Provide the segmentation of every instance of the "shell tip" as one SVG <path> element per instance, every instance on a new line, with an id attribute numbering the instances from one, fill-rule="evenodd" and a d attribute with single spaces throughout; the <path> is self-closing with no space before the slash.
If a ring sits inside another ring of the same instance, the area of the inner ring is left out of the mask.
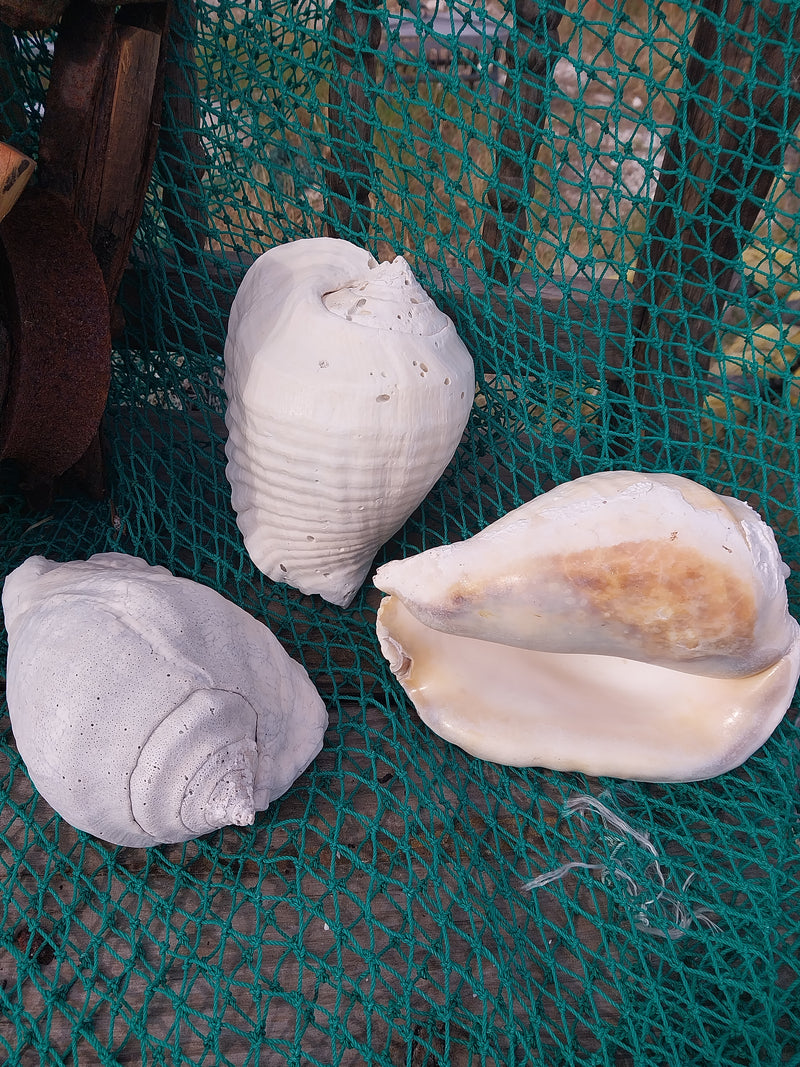
<path id="1" fill-rule="evenodd" d="M 208 824 L 214 827 L 223 827 L 228 825 L 245 826 L 252 825 L 255 818 L 255 809 L 252 777 L 235 770 L 223 776 L 216 785 L 209 799 L 205 813 Z"/>

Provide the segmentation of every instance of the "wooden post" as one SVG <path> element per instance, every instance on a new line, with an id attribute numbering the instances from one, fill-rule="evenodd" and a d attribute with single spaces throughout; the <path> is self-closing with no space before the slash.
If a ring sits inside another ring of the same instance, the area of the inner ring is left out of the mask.
<path id="1" fill-rule="evenodd" d="M 328 236 L 364 236 L 369 228 L 369 200 L 373 175 L 372 136 L 376 124 L 373 109 L 375 80 L 381 36 L 381 23 L 376 13 L 384 6 L 376 0 L 337 0 L 332 10 L 330 27 L 335 67 L 329 88 L 328 125 L 331 150 L 329 186 L 326 208 L 329 219 L 325 227 Z"/>
<path id="2" fill-rule="evenodd" d="M 552 70 L 552 57 L 556 54 L 559 42 L 558 29 L 563 13 L 561 4 L 545 5 L 529 0 L 516 0 L 514 24 L 506 48 L 508 72 L 498 108 L 501 121 L 494 175 L 487 190 L 487 214 L 481 235 L 489 251 L 486 257 L 487 270 L 493 279 L 508 281 L 512 277 L 516 263 L 529 232 L 529 205 L 535 186 L 534 163 L 539 144 L 543 114 L 544 86 Z"/>
<path id="3" fill-rule="evenodd" d="M 681 104 L 666 151 L 659 184 L 650 213 L 634 283 L 639 308 L 633 364 L 637 380 L 635 395 L 647 418 L 681 448 L 694 437 L 700 417 L 697 392 L 715 346 L 728 286 L 739 265 L 743 245 L 782 166 L 783 146 L 800 119 L 800 98 L 795 87 L 800 77 L 800 14 L 796 5 L 770 0 L 705 0 L 698 21 Z"/>
<path id="4" fill-rule="evenodd" d="M 153 163 L 161 115 L 161 91 L 167 10 L 165 4 L 150 4 L 124 9 L 124 14 L 137 17 L 150 10 L 140 23 L 124 23 L 118 15 L 113 58 L 116 69 L 110 106 L 107 138 L 102 155 L 101 181 L 89 221 L 95 250 L 106 280 L 110 299 L 114 301 L 140 218 Z"/>
<path id="5" fill-rule="evenodd" d="M 89 176 L 93 161 L 90 152 L 99 101 L 105 76 L 113 33 L 114 14 L 111 9 L 102 9 L 87 0 L 74 0 L 64 15 L 59 28 L 53 55 L 51 74 L 39 139 L 39 183 L 42 188 L 66 197 L 76 206 L 81 197 L 81 191 Z"/>
<path id="6" fill-rule="evenodd" d="M 160 160 L 173 182 L 163 184 L 163 214 L 171 236 L 171 243 L 187 267 L 196 265 L 208 227 L 206 205 L 202 182 L 206 167 L 206 158 L 200 133 L 199 98 L 195 45 L 197 30 L 197 0 L 183 0 L 173 10 L 170 31 L 171 43 L 165 74 L 169 104 L 161 131 Z"/>

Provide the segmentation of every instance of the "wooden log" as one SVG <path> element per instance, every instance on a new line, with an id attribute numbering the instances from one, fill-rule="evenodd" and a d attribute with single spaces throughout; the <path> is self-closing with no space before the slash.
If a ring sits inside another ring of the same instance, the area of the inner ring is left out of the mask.
<path id="1" fill-rule="evenodd" d="M 552 71 L 553 60 L 559 45 L 558 29 L 563 13 L 561 5 L 545 6 L 531 0 L 517 0 L 513 27 L 506 45 L 507 74 L 498 109 L 501 120 L 494 174 L 486 191 L 487 212 L 481 237 L 489 249 L 486 259 L 488 272 L 492 278 L 507 281 L 512 277 L 519 255 L 529 234 L 529 206 L 535 187 L 534 163 L 539 144 L 543 114 L 544 86 Z"/>
<path id="2" fill-rule="evenodd" d="M 798 30 L 796 5 L 767 0 L 754 4 L 741 0 L 706 0 L 700 7 L 682 101 L 666 151 L 657 191 L 651 209 L 633 287 L 639 307 L 633 363 L 637 377 L 636 400 L 659 434 L 680 447 L 696 437 L 700 416 L 696 397 L 716 345 L 727 292 L 750 231 L 781 168 L 784 145 L 800 119 L 800 96 L 795 87 L 800 76 L 800 50 L 795 42 Z"/>
<path id="3" fill-rule="evenodd" d="M 331 236 L 363 238 L 368 231 L 370 214 L 369 199 L 373 181 L 372 135 L 377 123 L 374 111 L 375 80 L 381 36 L 381 24 L 377 14 L 383 5 L 376 0 L 339 0 L 332 9 L 330 26 L 331 46 L 334 50 L 334 69 L 329 87 L 328 120 L 330 151 L 330 170 L 326 203 L 326 233 Z"/>

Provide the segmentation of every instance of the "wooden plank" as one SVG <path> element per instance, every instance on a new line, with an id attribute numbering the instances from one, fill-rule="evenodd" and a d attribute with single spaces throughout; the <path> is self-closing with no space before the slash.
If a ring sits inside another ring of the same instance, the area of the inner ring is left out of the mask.
<path id="1" fill-rule="evenodd" d="M 494 172 L 486 191 L 487 211 L 481 235 L 489 250 L 486 259 L 487 271 L 492 278 L 508 281 L 514 273 L 519 255 L 529 237 L 530 218 L 528 209 L 535 187 L 534 163 L 539 145 L 543 118 L 544 85 L 550 76 L 559 45 L 558 28 L 564 11 L 558 6 L 545 8 L 531 0 L 517 0 L 514 6 L 514 24 L 506 45 L 506 76 L 498 107 L 501 118 Z"/>
<path id="2" fill-rule="evenodd" d="M 206 170 L 206 157 L 200 132 L 202 124 L 199 105 L 200 96 L 195 48 L 197 28 L 197 0 L 185 0 L 172 11 L 170 22 L 170 42 L 165 69 L 165 113 L 162 119 L 159 144 L 160 164 L 171 180 L 164 182 L 162 197 L 164 218 L 171 235 L 171 243 L 182 263 L 191 266 L 195 264 L 209 226 L 203 178 Z"/>
<path id="3" fill-rule="evenodd" d="M 147 184 L 149 180 L 154 142 L 151 136 L 153 103 L 159 72 L 162 34 L 138 26 L 120 25 L 116 37 L 116 60 L 118 72 L 111 101 L 107 142 L 103 155 L 97 199 L 91 210 L 93 218 L 90 228 L 101 265 L 106 275 L 110 296 L 114 297 L 126 263 L 131 242 L 138 225 Z"/>
<path id="4" fill-rule="evenodd" d="M 639 306 L 633 364 L 637 376 L 636 401 L 656 430 L 683 450 L 683 443 L 696 438 L 700 415 L 696 400 L 717 342 L 727 292 L 748 235 L 781 168 L 784 147 L 800 118 L 800 96 L 794 88 L 800 78 L 798 6 L 771 0 L 755 4 L 742 0 L 708 0 L 695 6 L 699 11 L 681 104 L 666 150 L 658 186 L 651 208 L 633 288 Z"/>
<path id="5" fill-rule="evenodd" d="M 423 58 L 427 66 L 434 67 L 450 62 L 452 56 L 468 51 L 483 52 L 487 39 L 493 39 L 498 47 L 504 45 L 509 36 L 509 27 L 507 21 L 481 23 L 477 19 L 465 24 L 462 13 L 449 9 L 445 11 L 439 10 L 427 17 L 417 11 L 387 12 L 386 17 L 387 32 L 381 43 L 381 51 L 391 50 L 398 66 Z"/>
<path id="6" fill-rule="evenodd" d="M 86 0 L 74 0 L 62 19 L 54 51 L 53 71 L 46 99 L 39 149 L 39 184 L 45 189 L 66 196 L 86 230 L 105 279 L 112 306 L 141 214 L 155 152 L 159 124 L 169 3 L 140 3 L 116 12 L 110 7 L 104 9 Z"/>
<path id="7" fill-rule="evenodd" d="M 73 204 L 79 201 L 84 183 L 89 180 L 93 164 L 90 153 L 94 124 L 100 120 L 98 108 L 114 31 L 114 15 L 111 9 L 103 10 L 87 0 L 74 0 L 60 23 L 57 41 L 54 49 L 51 77 L 39 141 L 39 183 L 44 188 L 67 197 Z"/>
<path id="8" fill-rule="evenodd" d="M 329 216 L 325 232 L 330 236 L 352 237 L 366 234 L 370 225 L 370 197 L 373 181 L 372 135 L 377 123 L 374 111 L 375 83 L 381 37 L 381 24 L 377 14 L 383 5 L 377 0 L 355 5 L 352 0 L 337 0 L 331 12 L 330 41 L 334 56 L 334 68 L 329 86 L 328 107 L 328 137 L 330 148 L 330 165 L 326 211 Z"/>
<path id="9" fill-rule="evenodd" d="M 437 273 L 432 271 L 432 284 L 426 285 L 438 303 L 460 325 L 472 325 L 476 346 L 482 337 L 507 327 L 517 331 L 516 347 L 531 354 L 530 373 L 574 374 L 576 369 L 592 380 L 604 381 L 625 364 L 630 325 L 628 319 L 630 296 L 627 280 L 613 276 L 594 282 L 582 275 L 544 282 L 529 275 L 517 277 L 511 287 L 498 280 L 487 287 L 475 272 L 466 273 L 457 288 L 445 286 Z M 238 287 L 254 255 L 207 253 L 190 274 L 181 270 L 174 254 L 166 250 L 161 263 L 155 266 L 138 260 L 129 264 L 120 291 L 120 303 L 126 310 L 125 344 L 134 349 L 155 350 L 223 351 L 228 313 Z M 170 299 L 169 315 L 153 316 L 153 301 L 168 291 Z"/>
<path id="10" fill-rule="evenodd" d="M 27 777 L 0 749 L 0 780 L 11 783 L 2 825 L 5 927 L 0 951 L 0 1034 L 23 1064 L 36 1064 L 39 1046 L 56 1062 L 101 1062 L 100 1049 L 119 1066 L 150 1061 L 159 1042 L 169 1062 L 206 1062 L 211 1037 L 232 1064 L 268 1062 L 264 1038 L 285 1050 L 286 1062 L 311 1061 L 357 1067 L 374 1051 L 382 1063 L 434 1064 L 448 1047 L 450 1067 L 501 1066 L 509 1061 L 497 1053 L 483 1061 L 475 1051 L 487 1001 L 516 1004 L 517 1026 L 527 1033 L 532 1009 L 523 991 L 539 986 L 550 1033 L 592 1048 L 600 1044 L 585 1025 L 559 1016 L 558 1001 L 586 1016 L 592 999 L 607 1028 L 620 1022 L 618 997 L 599 963 L 590 976 L 573 956 L 575 936 L 580 937 L 588 954 L 599 953 L 605 901 L 576 882 L 568 893 L 541 893 L 535 898 L 540 932 L 509 898 L 507 883 L 520 858 L 503 841 L 517 837 L 519 820 L 529 825 L 525 846 L 531 855 L 545 855 L 561 801 L 558 791 L 542 783 L 552 802 L 552 822 L 539 823 L 532 811 L 498 811 L 477 778 L 466 789 L 437 782 L 434 814 L 428 804 L 431 786 L 418 771 L 372 746 L 388 730 L 385 711 L 347 705 L 333 712 L 325 746 L 308 776 L 280 804 L 278 828 L 271 813 L 260 814 L 254 836 L 234 830 L 185 846 L 114 850 L 80 837 L 37 798 Z M 469 826 L 471 855 L 483 868 L 480 894 L 467 898 L 447 804 L 459 825 Z M 503 976 L 518 969 L 520 986 L 506 989 Z M 510 1035 L 494 1033 L 490 1045 L 502 1050 Z"/>

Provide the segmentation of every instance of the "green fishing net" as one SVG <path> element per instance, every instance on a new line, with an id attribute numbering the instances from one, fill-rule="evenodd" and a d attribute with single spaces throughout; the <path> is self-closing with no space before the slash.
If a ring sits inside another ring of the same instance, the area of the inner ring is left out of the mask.
<path id="1" fill-rule="evenodd" d="M 567 3 L 326 3 L 322 0 L 184 0 L 173 11 L 160 141 L 141 223 L 120 298 L 126 328 L 114 347 L 112 384 L 103 428 L 110 492 L 101 500 L 66 495 L 33 511 L 12 471 L 0 467 L 2 576 L 33 553 L 64 560 L 123 550 L 215 588 L 266 623 L 311 676 L 331 713 L 323 751 L 290 791 L 248 826 L 149 850 L 115 848 L 65 824 L 31 787 L 4 711 L 0 757 L 0 1060 L 12 1064 L 461 1065 L 584 1064 L 800 1064 L 800 888 L 797 712 L 792 708 L 767 744 L 737 770 L 699 784 L 655 785 L 483 763 L 436 737 L 418 719 L 378 648 L 374 626 L 380 595 L 368 581 L 347 610 L 265 579 L 244 552 L 225 475 L 222 358 L 228 310 L 244 270 L 263 249 L 298 238 L 336 232 L 383 259 L 402 253 L 474 355 L 478 388 L 464 440 L 443 477 L 375 563 L 468 536 L 540 492 L 579 475 L 615 468 L 671 470 L 753 503 L 772 526 L 788 565 L 791 608 L 800 610 L 796 483 L 800 346 L 798 34 L 792 2 L 573 0 Z M 35 157 L 53 35 L 8 32 L 4 80 L 7 139 Z"/>

